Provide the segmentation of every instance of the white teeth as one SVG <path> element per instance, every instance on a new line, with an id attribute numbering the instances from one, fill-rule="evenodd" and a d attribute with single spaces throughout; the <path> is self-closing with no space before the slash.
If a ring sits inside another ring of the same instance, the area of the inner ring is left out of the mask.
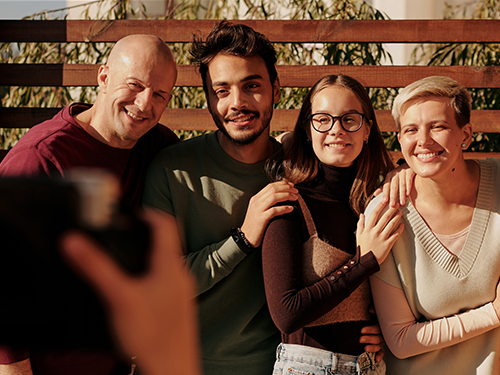
<path id="1" fill-rule="evenodd" d="M 346 146 L 346 144 L 327 144 L 327 147 L 332 148 L 341 148 Z"/>
<path id="2" fill-rule="evenodd" d="M 244 118 L 240 118 L 232 120 L 234 122 L 245 122 L 250 120 L 250 117 L 246 117 Z"/>
<path id="3" fill-rule="evenodd" d="M 128 117 L 129 115 L 132 119 L 137 120 L 143 120 L 144 118 L 139 117 L 134 115 L 134 114 L 129 111 L 127 111 Z"/>
<path id="4" fill-rule="evenodd" d="M 425 154 L 419 154 L 418 153 L 417 158 L 422 159 L 428 159 L 434 157 L 438 155 L 438 153 L 427 153 Z"/>

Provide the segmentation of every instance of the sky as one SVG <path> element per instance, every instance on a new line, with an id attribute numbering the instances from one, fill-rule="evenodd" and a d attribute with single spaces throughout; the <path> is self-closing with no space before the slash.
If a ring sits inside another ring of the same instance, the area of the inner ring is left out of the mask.
<path id="1" fill-rule="evenodd" d="M 66 0 L 0 0 L 0 19 L 21 19 L 26 16 L 46 10 L 53 10 L 63 8 L 66 6 Z"/>

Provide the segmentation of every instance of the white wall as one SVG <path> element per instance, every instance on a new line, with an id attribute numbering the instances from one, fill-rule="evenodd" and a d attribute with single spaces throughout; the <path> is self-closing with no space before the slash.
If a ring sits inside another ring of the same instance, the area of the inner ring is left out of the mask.
<path id="1" fill-rule="evenodd" d="M 89 0 L 66 0 L 67 7 L 71 7 L 68 12 L 68 19 L 83 19 L 82 14 L 85 8 L 84 6 L 79 6 L 84 4 L 89 3 Z M 94 4 L 90 6 L 90 14 L 92 18 L 97 18 L 97 13 L 98 9 L 97 5 Z M 101 10 L 102 14 L 103 10 Z"/>
<path id="2" fill-rule="evenodd" d="M 150 15 L 163 16 L 166 11 L 166 6 L 167 0 L 142 0 L 142 2 L 146 7 L 149 16 Z M 69 10 L 68 19 L 81 19 L 84 7 L 77 7 Z M 65 0 L 68 7 L 89 3 L 92 0 Z M 98 6 L 96 4 L 92 4 L 90 9 L 90 13 L 92 18 L 98 18 L 97 14 L 98 10 Z M 140 0 L 133 0 L 132 5 L 135 9 L 139 9 Z M 100 14 L 106 13 L 109 8 L 110 7 L 106 8 L 105 4 L 99 10 Z"/>

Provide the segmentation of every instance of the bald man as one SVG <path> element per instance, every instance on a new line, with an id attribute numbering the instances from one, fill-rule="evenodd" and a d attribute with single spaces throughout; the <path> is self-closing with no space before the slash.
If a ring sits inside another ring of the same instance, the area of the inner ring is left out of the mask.
<path id="1" fill-rule="evenodd" d="M 33 127 L 9 152 L 0 165 L 0 176 L 28 175 L 65 176 L 73 167 L 95 167 L 104 169 L 113 174 L 121 181 L 123 210 L 133 211 L 140 206 L 147 167 L 152 159 L 162 148 L 179 141 L 174 133 L 158 122 L 170 99 L 177 75 L 175 60 L 168 46 L 159 37 L 148 35 L 130 35 L 118 41 L 110 53 L 107 63 L 99 68 L 97 79 L 100 90 L 94 104 L 74 103 L 61 111 L 53 118 Z M 71 375 L 129 374 L 130 369 L 111 355 L 70 352 L 65 354 L 41 352 L 33 349 L 19 350 L 0 348 L 0 374 Z"/>
<path id="2" fill-rule="evenodd" d="M 0 176 L 25 175 L 32 175 L 64 176 L 73 167 L 98 167 L 109 171 L 120 178 L 125 208 L 132 209 L 138 208 L 141 200 L 144 175 L 148 164 L 158 151 L 168 145 L 179 141 L 174 133 L 158 122 L 170 99 L 172 89 L 176 81 L 177 71 L 175 60 L 168 46 L 158 37 L 150 35 L 130 35 L 118 41 L 110 53 L 107 63 L 99 68 L 97 79 L 100 91 L 94 104 L 74 103 L 64 109 L 51 119 L 33 127 L 9 152 L 0 165 Z"/>

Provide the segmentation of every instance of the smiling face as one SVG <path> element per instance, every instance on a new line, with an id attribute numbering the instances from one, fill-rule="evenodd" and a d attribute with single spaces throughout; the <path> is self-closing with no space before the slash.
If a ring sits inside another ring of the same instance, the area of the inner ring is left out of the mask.
<path id="1" fill-rule="evenodd" d="M 225 136 L 226 140 L 238 145 L 249 145 L 257 139 L 264 136 L 267 140 L 273 109 L 273 105 L 279 101 L 280 94 L 277 80 L 272 85 L 264 60 L 259 56 L 246 58 L 230 55 L 218 54 L 210 63 L 208 67 L 207 80 L 209 109 L 218 128 Z"/>
<path id="2" fill-rule="evenodd" d="M 112 147 L 127 148 L 133 147 L 139 138 L 157 124 L 170 98 L 172 89 L 176 79 L 176 71 L 175 62 L 169 50 L 158 38 L 149 36 L 136 36 L 121 43 L 106 65 L 100 67 L 98 78 L 103 106 L 98 124 L 92 124 L 97 126 L 100 134 Z"/>
<path id="3" fill-rule="evenodd" d="M 404 158 L 413 171 L 419 176 L 437 178 L 465 165 L 462 152 L 462 144 L 470 145 L 472 133 L 472 128 L 470 124 L 466 124 L 462 129 L 458 127 L 455 117 L 455 113 L 450 103 L 450 99 L 441 97 L 432 97 L 428 98 L 420 98 L 409 101 L 404 107 L 400 119 L 401 128 L 398 137 Z"/>
<path id="4" fill-rule="evenodd" d="M 361 127 L 357 132 L 347 132 L 341 127 L 339 119 L 335 119 L 332 129 L 328 132 L 322 133 L 315 131 L 311 124 L 309 126 L 311 139 L 313 150 L 320 161 L 325 164 L 340 167 L 347 167 L 352 165 L 362 150 L 364 143 L 368 138 L 370 131 L 368 120 L 365 118 Z M 363 114 L 363 109 L 361 104 L 356 95 L 347 89 L 340 86 L 329 86 L 320 91 L 313 97 L 311 109 L 313 113 L 327 113 L 333 116 L 341 116 L 348 113 L 358 113 Z"/>

